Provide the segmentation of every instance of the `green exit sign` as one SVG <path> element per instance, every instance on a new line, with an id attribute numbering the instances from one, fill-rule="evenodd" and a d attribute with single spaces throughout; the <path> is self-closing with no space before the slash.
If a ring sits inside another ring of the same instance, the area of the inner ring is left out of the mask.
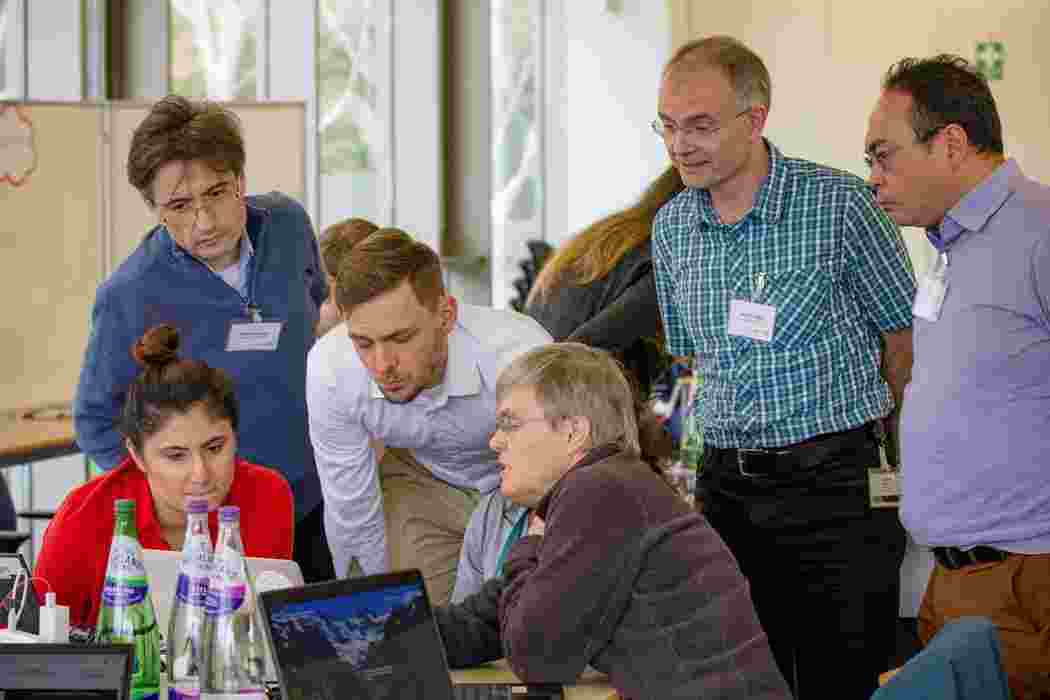
<path id="1" fill-rule="evenodd" d="M 976 70 L 987 80 L 1003 80 L 1005 58 L 1005 51 L 1003 41 L 983 41 L 977 42 L 975 56 Z"/>

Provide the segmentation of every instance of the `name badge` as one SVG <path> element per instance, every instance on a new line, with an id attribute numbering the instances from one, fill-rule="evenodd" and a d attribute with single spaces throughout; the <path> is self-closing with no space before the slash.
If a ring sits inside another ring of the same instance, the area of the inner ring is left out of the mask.
<path id="1" fill-rule="evenodd" d="M 767 305 L 741 299 L 732 299 L 730 303 L 730 310 L 728 326 L 728 332 L 730 336 L 744 337 L 764 342 L 770 342 L 773 335 L 777 310 L 774 306 Z"/>
<path id="2" fill-rule="evenodd" d="M 268 322 L 233 322 L 230 327 L 226 351 L 276 351 L 280 334 L 283 327 L 283 322 L 276 321 Z"/>
<path id="3" fill-rule="evenodd" d="M 900 472 L 896 470 L 888 470 L 880 468 L 873 468 L 868 470 L 870 504 L 872 508 L 891 508 L 899 506 L 900 498 Z"/>
<path id="4" fill-rule="evenodd" d="M 926 276 L 920 281 L 913 305 L 913 316 L 935 323 L 939 318 L 948 289 L 948 258 L 947 253 L 942 252 L 937 258 L 932 268 Z"/>

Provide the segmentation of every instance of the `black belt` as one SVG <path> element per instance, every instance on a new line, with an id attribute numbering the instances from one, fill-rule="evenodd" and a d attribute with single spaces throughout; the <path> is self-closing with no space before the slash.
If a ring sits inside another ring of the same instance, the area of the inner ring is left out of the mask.
<path id="1" fill-rule="evenodd" d="M 954 547 L 932 547 L 933 554 L 937 562 L 949 570 L 956 570 L 967 566 L 984 563 L 1003 562 L 1012 554 L 989 546 L 977 546 L 970 549 L 965 550 Z"/>
<path id="2" fill-rule="evenodd" d="M 874 422 L 870 422 L 857 427 L 833 433 L 826 433 L 796 444 L 777 448 L 729 448 L 709 447 L 716 457 L 724 455 L 734 462 L 740 475 L 751 478 L 775 478 L 790 477 L 822 463 L 827 456 L 862 437 L 873 435 Z"/>

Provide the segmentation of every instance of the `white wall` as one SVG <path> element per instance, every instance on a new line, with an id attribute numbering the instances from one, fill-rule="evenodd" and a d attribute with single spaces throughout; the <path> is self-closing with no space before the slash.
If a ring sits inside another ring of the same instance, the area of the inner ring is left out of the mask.
<path id="1" fill-rule="evenodd" d="M 656 113 L 659 74 L 670 53 L 670 26 L 666 3 L 649 0 L 624 0 L 620 3 L 564 1 L 566 51 L 564 97 L 565 138 L 564 175 L 564 221 L 550 220 L 547 235 L 552 244 L 559 244 L 600 217 L 632 203 L 650 181 L 669 163 L 662 143 L 649 126 Z M 547 199 L 556 200 L 560 193 L 551 190 Z M 609 4 L 622 8 L 617 12 L 608 11 Z"/>

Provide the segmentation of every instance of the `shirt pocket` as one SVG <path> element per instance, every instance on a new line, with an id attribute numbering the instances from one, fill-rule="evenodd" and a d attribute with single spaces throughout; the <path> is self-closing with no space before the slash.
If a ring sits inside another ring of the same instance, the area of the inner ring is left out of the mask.
<path id="1" fill-rule="evenodd" d="M 769 345 L 778 350 L 803 350 L 824 334 L 829 323 L 832 277 L 826 266 L 816 265 L 809 267 L 793 269 L 773 274 L 768 279 L 765 293 L 758 302 L 777 308 L 773 337 Z"/>

